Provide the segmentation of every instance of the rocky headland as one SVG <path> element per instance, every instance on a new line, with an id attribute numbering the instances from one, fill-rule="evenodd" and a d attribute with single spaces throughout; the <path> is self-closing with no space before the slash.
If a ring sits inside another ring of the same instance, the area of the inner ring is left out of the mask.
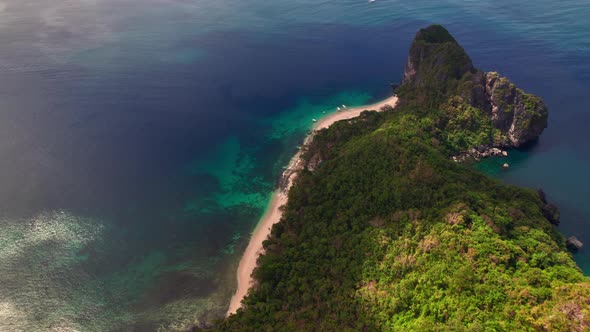
<path id="1" fill-rule="evenodd" d="M 578 251 L 583 245 L 575 236 L 566 240 L 555 227 L 560 221 L 559 209 L 547 200 L 545 193 L 505 184 L 456 161 L 483 156 L 504 156 L 508 148 L 521 148 L 536 141 L 547 126 L 548 111 L 542 100 L 519 89 L 506 78 L 476 69 L 463 49 L 444 27 L 435 25 L 420 30 L 412 44 L 401 85 L 396 88 L 398 99 L 394 110 L 383 108 L 384 112 L 362 112 L 358 118 L 335 122 L 328 128 L 314 132 L 298 155 L 284 185 L 285 205 L 279 209 L 280 221 L 274 223 L 262 245 L 256 267 L 252 272 L 253 285 L 238 310 L 213 328 L 220 331 L 582 331 L 590 329 L 590 280 L 582 274 L 567 250 Z"/>
<path id="2" fill-rule="evenodd" d="M 501 76 L 496 72 L 485 72 L 476 68 L 465 51 L 443 26 L 435 25 L 419 30 L 411 46 L 401 86 L 397 89 L 403 104 L 422 103 L 427 99 L 433 108 L 442 105 L 448 122 L 446 128 L 451 139 L 447 142 L 455 161 L 462 161 L 472 158 L 477 159 L 492 156 L 507 156 L 505 149 L 523 147 L 535 142 L 547 126 L 548 118 L 548 109 L 540 97 L 526 93 L 507 78 Z M 469 136 L 468 131 L 477 133 Z"/>

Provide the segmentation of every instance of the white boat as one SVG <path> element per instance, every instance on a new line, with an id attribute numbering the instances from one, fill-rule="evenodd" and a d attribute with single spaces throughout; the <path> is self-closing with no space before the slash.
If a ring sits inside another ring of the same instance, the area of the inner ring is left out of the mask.
<path id="1" fill-rule="evenodd" d="M 337 111 L 340 111 L 342 109 L 339 107 L 337 107 Z"/>
<path id="2" fill-rule="evenodd" d="M 317 121 L 315 118 L 311 120 L 314 122 L 318 122 Z"/>
<path id="3" fill-rule="evenodd" d="M 347 106 L 343 104 L 342 106 L 343 108 L 347 108 Z"/>

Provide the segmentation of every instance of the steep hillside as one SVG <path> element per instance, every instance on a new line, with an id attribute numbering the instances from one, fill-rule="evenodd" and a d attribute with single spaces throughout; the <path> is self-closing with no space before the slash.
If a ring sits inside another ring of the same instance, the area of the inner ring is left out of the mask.
<path id="1" fill-rule="evenodd" d="M 405 104 L 430 108 L 437 108 L 444 113 L 441 119 L 443 123 L 438 124 L 446 136 L 443 140 L 448 151 L 456 153 L 466 152 L 470 148 L 475 148 L 480 152 L 493 147 L 505 148 L 510 147 L 519 147 L 534 142 L 547 126 L 548 111 L 541 98 L 524 92 L 507 79 L 494 72 L 486 73 L 474 67 L 469 57 L 458 43 L 442 26 L 435 25 L 419 30 L 411 46 L 401 85 L 398 92 Z"/>
<path id="2" fill-rule="evenodd" d="M 590 283 L 577 267 L 565 247 L 564 240 L 554 225 L 558 222 L 548 215 L 548 204 L 538 192 L 504 184 L 452 160 L 452 156 L 469 150 L 520 146 L 533 142 L 547 125 L 547 110 L 540 98 L 524 93 L 507 80 L 494 73 L 484 73 L 474 68 L 469 58 L 451 35 L 439 25 L 420 30 L 412 44 L 402 86 L 398 90 L 402 103 L 394 110 L 365 113 L 355 120 L 339 122 L 316 135 L 303 157 L 308 166 L 299 176 L 289 194 L 282 221 L 273 227 L 271 238 L 265 241 L 266 254 L 261 257 L 255 275 L 257 284 L 244 301 L 245 307 L 213 328 L 222 331 L 555 331 L 583 331 L 590 328 Z"/>

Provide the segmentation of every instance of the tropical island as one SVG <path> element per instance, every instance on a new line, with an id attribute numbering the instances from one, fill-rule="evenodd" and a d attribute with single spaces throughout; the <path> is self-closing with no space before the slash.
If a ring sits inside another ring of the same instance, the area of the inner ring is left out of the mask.
<path id="1" fill-rule="evenodd" d="M 467 161 L 504 154 L 508 148 L 521 148 L 534 143 L 548 125 L 548 110 L 541 98 L 524 92 L 498 73 L 478 70 L 461 46 L 442 26 L 434 25 L 418 31 L 411 46 L 401 85 L 396 89 L 397 99 L 378 108 L 368 108 L 353 118 L 344 118 L 312 133 L 283 176 L 279 191 L 284 197 L 273 205 L 274 221 L 261 227 L 271 231 L 261 250 L 256 249 L 246 254 L 258 258 L 245 298 L 237 295 L 238 305 L 230 309 L 230 315 L 211 329 L 223 331 L 529 331 L 584 331 L 590 329 L 590 281 L 575 264 L 558 229 L 560 211 L 546 200 L 544 192 L 507 185 L 473 169 Z M 251 244 L 261 239 L 254 236 Z"/>

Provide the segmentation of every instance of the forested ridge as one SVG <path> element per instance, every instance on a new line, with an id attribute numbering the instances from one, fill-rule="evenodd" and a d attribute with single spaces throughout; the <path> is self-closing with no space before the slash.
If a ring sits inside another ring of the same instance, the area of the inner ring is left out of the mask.
<path id="1" fill-rule="evenodd" d="M 472 169 L 469 165 L 453 162 L 451 156 L 479 144 L 492 142 L 501 135 L 484 109 L 464 102 L 469 98 L 456 92 L 471 72 L 427 84 L 404 84 L 398 90 L 401 103 L 396 109 L 387 109 L 382 112 L 367 111 L 354 120 L 342 121 L 317 133 L 302 156 L 309 166 L 302 171 L 290 191 L 281 222 L 273 227 L 271 236 L 264 244 L 266 253 L 259 258 L 259 266 L 254 272 L 256 283 L 238 313 L 218 323 L 212 330 L 229 331 L 584 331 L 590 329 L 590 283 L 575 264 L 558 229 L 542 213 L 546 203 L 537 191 L 508 185 Z M 429 43 L 443 43 L 463 67 L 465 62 L 447 31 L 437 25 L 424 39 Z M 427 93 L 434 85 L 440 88 L 439 93 Z M 456 72 L 451 64 L 445 71 Z"/>

